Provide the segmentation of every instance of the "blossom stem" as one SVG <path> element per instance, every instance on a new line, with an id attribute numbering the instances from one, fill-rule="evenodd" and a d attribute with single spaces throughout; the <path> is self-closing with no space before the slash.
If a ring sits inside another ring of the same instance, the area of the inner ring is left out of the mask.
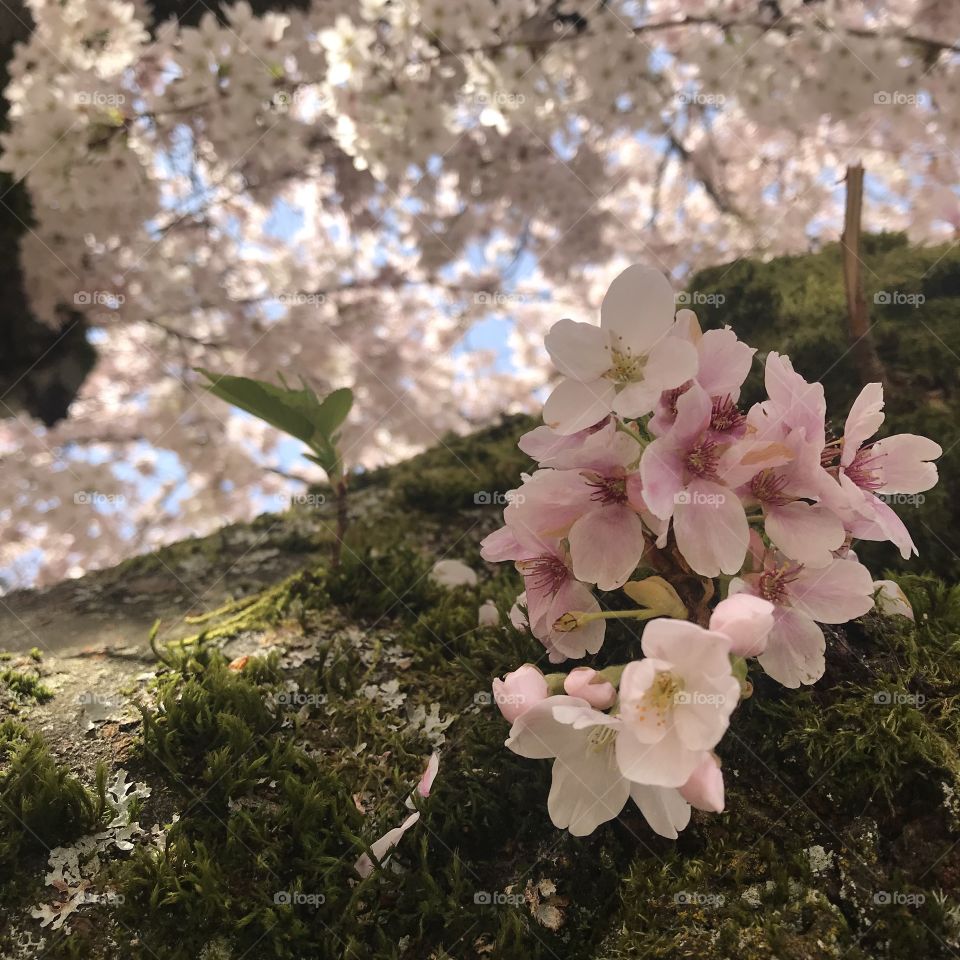
<path id="1" fill-rule="evenodd" d="M 561 632 L 570 632 L 596 620 L 625 619 L 647 620 L 664 615 L 663 611 L 655 609 L 639 608 L 630 610 L 587 612 L 575 611 L 570 611 L 559 618 L 554 624 L 554 629 Z"/>

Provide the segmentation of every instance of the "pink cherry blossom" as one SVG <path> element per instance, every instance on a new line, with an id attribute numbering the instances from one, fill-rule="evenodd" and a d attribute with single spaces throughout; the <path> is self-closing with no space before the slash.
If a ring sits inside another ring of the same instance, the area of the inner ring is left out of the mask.
<path id="1" fill-rule="evenodd" d="M 676 420 L 676 401 L 694 382 L 711 397 L 713 405 L 711 424 L 712 432 L 729 440 L 742 436 L 746 428 L 746 420 L 736 407 L 742 385 L 749 373 L 755 350 L 741 341 L 729 327 L 702 332 L 695 314 L 690 310 L 682 310 L 678 312 L 673 335 L 692 344 L 697 352 L 697 369 L 691 380 L 662 394 L 649 424 L 650 431 L 657 437 L 665 433 Z"/>
<path id="2" fill-rule="evenodd" d="M 864 387 L 851 408 L 841 441 L 835 481 L 827 480 L 822 487 L 823 499 L 840 515 L 852 537 L 869 540 L 889 540 L 896 545 L 904 559 L 908 559 L 916 549 L 908 530 L 896 513 L 878 495 L 893 494 L 914 495 L 924 492 L 936 484 L 939 475 L 933 461 L 943 454 L 940 445 L 924 437 L 910 434 L 896 435 L 866 444 L 884 422 L 882 384 L 874 383 Z"/>
<path id="3" fill-rule="evenodd" d="M 551 662 L 561 662 L 569 657 L 576 658 L 598 651 L 603 643 L 606 623 L 602 620 L 595 620 L 571 631 L 557 631 L 554 627 L 556 621 L 569 612 L 600 612 L 599 604 L 588 587 L 575 578 L 570 566 L 569 554 L 557 539 L 547 539 L 536 536 L 528 530 L 508 524 L 483 539 L 480 556 L 489 561 L 513 560 L 524 578 L 527 619 L 532 633 L 547 648 Z"/>
<path id="4" fill-rule="evenodd" d="M 555 366 L 565 378 L 548 398 L 543 411 L 546 424 L 561 434 L 572 434 L 589 427 L 614 412 L 625 417 L 639 417 L 652 411 L 663 391 L 678 387 L 693 376 L 698 361 L 693 346 L 680 338 L 669 336 L 675 317 L 675 295 L 667 278 L 653 268 L 635 265 L 622 272 L 611 284 L 601 306 L 601 326 L 561 319 L 551 329 L 544 342 Z"/>
<path id="5" fill-rule="evenodd" d="M 687 782 L 701 761 L 703 751 L 712 749 L 726 731 L 730 716 L 740 697 L 740 684 L 732 672 L 729 656 L 730 640 L 723 634 L 709 631 L 689 622 L 663 619 L 651 622 L 645 627 L 642 643 L 645 659 L 629 663 L 622 674 L 619 690 L 622 731 L 617 740 L 617 761 L 625 776 L 637 782 L 661 787 L 680 787 Z"/>
<path id="6" fill-rule="evenodd" d="M 649 510 L 662 520 L 672 519 L 677 546 L 692 569 L 703 576 L 738 573 L 742 565 L 749 541 L 749 527 L 744 506 L 735 489 L 766 465 L 781 462 L 786 454 L 777 444 L 758 444 L 753 441 L 718 442 L 709 432 L 713 408 L 709 395 L 696 384 L 677 400 L 677 416 L 671 428 L 645 448 L 640 465 L 644 500 Z"/>
<path id="7" fill-rule="evenodd" d="M 813 684 L 824 672 L 825 637 L 818 623 L 839 624 L 863 615 L 873 607 L 873 581 L 868 569 L 854 559 L 836 558 L 825 568 L 808 568 L 786 559 L 771 550 L 766 557 L 761 572 L 747 574 L 730 582 L 730 595 L 745 592 L 762 598 L 774 604 L 774 623 L 769 635 L 766 649 L 757 659 L 766 673 L 785 686 L 795 688 L 802 684 Z"/>
<path id="8" fill-rule="evenodd" d="M 606 452 L 596 445 L 592 452 L 605 463 L 604 469 L 558 470 L 539 470 L 527 478 L 521 487 L 510 495 L 510 502 L 504 512 L 505 522 L 513 528 L 528 531 L 531 536 L 567 538 L 574 577 L 604 590 L 615 589 L 627 581 L 641 560 L 645 547 L 645 517 L 648 530 L 660 532 L 663 525 L 649 513 L 643 500 L 640 474 L 629 467 L 639 458 L 640 448 L 636 441 L 618 432 L 605 434 Z M 626 441 L 627 446 L 617 443 L 618 437 Z"/>

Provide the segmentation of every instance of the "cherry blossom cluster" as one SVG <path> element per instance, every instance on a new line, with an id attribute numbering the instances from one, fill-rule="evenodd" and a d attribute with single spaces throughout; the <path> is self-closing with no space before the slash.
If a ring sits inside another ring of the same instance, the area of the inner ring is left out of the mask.
<path id="1" fill-rule="evenodd" d="M 293 485 L 262 470 L 275 451 L 276 435 L 204 401 L 194 367 L 271 380 L 278 370 L 307 375 L 320 391 L 352 385 L 358 403 L 345 437 L 351 461 L 369 466 L 403 456 L 509 408 L 522 409 L 544 373 L 541 343 L 556 301 L 582 306 L 607 285 L 618 256 L 699 268 L 739 254 L 793 252 L 839 227 L 844 167 L 862 160 L 873 183 L 866 227 L 909 230 L 915 239 L 949 239 L 960 222 L 957 151 L 960 8 L 950 0 L 903 0 L 882 4 L 669 0 L 556 3 L 552 0 L 317 0 L 258 16 L 243 2 L 223 5 L 223 21 L 207 11 L 196 25 L 151 22 L 145 0 L 28 0 L 34 31 L 9 65 L 9 128 L 0 137 L 0 166 L 27 185 L 33 211 L 20 256 L 34 313 L 53 328 L 84 315 L 100 357 L 67 421 L 47 432 L 24 416 L 0 423 L 0 566 L 17 582 L 57 579 L 268 508 Z M 502 351 L 473 342 L 471 328 L 492 320 L 509 325 Z M 91 512 L 80 490 L 123 497 L 123 510 Z"/>
<path id="2" fill-rule="evenodd" d="M 884 419 L 882 386 L 869 383 L 855 400 L 839 437 L 828 436 L 824 387 L 804 379 L 784 356 L 771 351 L 764 362 L 766 398 L 745 410 L 738 401 L 756 353 L 729 328 L 702 331 L 693 311 L 679 310 L 669 279 L 653 269 L 632 265 L 614 280 L 602 303 L 599 325 L 562 319 L 549 330 L 545 345 L 561 377 L 543 407 L 546 424 L 524 435 L 518 445 L 540 465 L 507 495 L 503 526 L 483 540 L 482 555 L 489 561 L 513 561 L 526 585 L 511 618 L 528 628 L 556 664 L 599 653 L 611 619 L 645 621 L 639 660 L 598 670 L 585 666 L 546 676 L 530 663 L 494 682 L 495 699 L 512 726 L 506 746 L 525 758 L 555 758 L 548 808 L 554 824 L 582 836 L 618 814 L 631 797 L 656 833 L 672 837 L 689 821 L 691 806 L 719 812 L 723 807 L 723 777 L 714 751 L 747 684 L 747 659 L 787 688 L 816 682 L 825 671 L 823 624 L 842 624 L 872 610 L 912 615 L 895 583 L 875 580 L 853 551 L 854 540 L 891 541 L 906 559 L 916 551 L 908 531 L 884 497 L 919 494 L 937 483 L 938 443 L 905 433 L 874 439 Z"/>

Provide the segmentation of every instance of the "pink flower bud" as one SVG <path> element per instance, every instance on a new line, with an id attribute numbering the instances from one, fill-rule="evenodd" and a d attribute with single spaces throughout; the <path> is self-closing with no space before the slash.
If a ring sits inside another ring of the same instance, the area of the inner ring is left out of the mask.
<path id="1" fill-rule="evenodd" d="M 725 634 L 731 640 L 731 652 L 742 657 L 755 657 L 763 653 L 766 648 L 768 636 L 773 624 L 774 605 L 763 599 L 746 593 L 735 594 L 720 602 L 712 613 L 709 625 L 709 630 Z"/>
<path id="2" fill-rule="evenodd" d="M 720 813 L 724 808 L 724 782 L 719 762 L 715 755 L 705 751 L 703 758 L 686 783 L 679 788 L 680 795 L 693 806 L 701 810 Z"/>
<path id="3" fill-rule="evenodd" d="M 525 664 L 501 679 L 494 679 L 492 686 L 494 699 L 505 719 L 512 723 L 532 706 L 547 698 L 548 692 L 547 682 L 540 670 L 530 664 Z"/>
<path id="4" fill-rule="evenodd" d="M 616 690 L 611 683 L 601 678 L 597 671 L 588 667 L 577 667 L 564 680 L 564 690 L 568 695 L 584 699 L 595 709 L 604 710 L 612 706 L 616 699 Z"/>

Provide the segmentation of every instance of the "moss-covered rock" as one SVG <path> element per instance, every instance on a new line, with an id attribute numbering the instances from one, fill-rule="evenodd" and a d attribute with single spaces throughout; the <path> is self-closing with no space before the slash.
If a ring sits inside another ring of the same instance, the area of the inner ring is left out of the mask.
<path id="1" fill-rule="evenodd" d="M 48 731 L 42 783 L 61 777 L 67 812 L 43 843 L 18 850 L 19 878 L 2 889 L 0 950 L 20 957 L 227 958 L 633 958 L 948 958 L 960 951 L 960 662 L 960 589 L 944 583 L 953 569 L 912 511 L 906 518 L 938 573 L 901 576 L 918 621 L 872 615 L 828 635 L 827 676 L 810 690 L 786 690 L 758 672 L 721 746 L 729 802 L 723 815 L 698 814 L 676 843 L 655 836 L 634 809 L 580 840 L 553 829 L 545 809 L 550 764 L 521 759 L 502 748 L 507 728 L 489 697 L 490 678 L 528 660 L 547 666 L 539 646 L 513 628 L 507 615 L 520 583 L 509 565 L 489 566 L 479 559 L 479 540 L 499 524 L 500 496 L 529 465 L 514 445 L 530 421 L 515 417 L 474 437 L 454 439 L 404 464 L 359 477 L 352 492 L 350 533 L 339 570 L 326 563 L 333 518 L 328 504 L 264 518 L 38 595 L 7 597 L 22 635 L 62 636 L 62 649 L 30 669 L 55 696 L 47 704 L 21 697 L 17 723 Z M 698 279 L 699 290 L 722 290 L 732 277 L 753 299 L 728 319 L 761 348 L 794 350 L 808 375 L 824 349 L 842 355 L 842 302 L 831 293 L 833 252 L 810 258 L 741 265 Z M 42 928 L 30 914 L 39 899 L 58 895 L 43 883 L 49 846 L 98 829 L 102 814 L 91 756 L 114 759 L 151 790 L 131 808 L 141 826 L 127 850 L 113 848 L 90 883 L 108 899 L 86 903 L 61 929 Z M 881 347 L 892 376 L 930 384 L 913 409 L 891 397 L 892 427 L 921 429 L 950 446 L 943 414 L 956 400 L 943 357 L 911 340 L 909 367 Z M 422 812 L 385 867 L 362 880 L 353 867 L 372 841 L 408 818 L 410 801 Z M 440 557 L 462 558 L 479 572 L 478 586 L 446 590 L 431 582 L 429 570 Z M 612 663 L 638 651 L 639 627 L 612 621 L 603 656 Z M 408 800 L 432 750 L 441 751 L 440 772 L 429 798 Z M 855 391 L 851 372 L 825 371 L 831 402 L 842 411 Z M 98 714 L 76 704 L 91 689 L 121 700 Z M 918 256 L 888 239 L 875 241 L 874 257 Z M 499 626 L 478 626 L 478 608 L 488 599 L 501 611 Z M 157 614 L 164 619 L 150 649 L 148 621 Z M 941 291 L 950 290 L 946 267 L 933 266 Z M 790 326 L 796 316 L 808 316 L 813 333 Z M 930 500 L 929 509 L 953 511 L 949 500 Z M 887 320 L 877 317 L 881 346 Z"/>

